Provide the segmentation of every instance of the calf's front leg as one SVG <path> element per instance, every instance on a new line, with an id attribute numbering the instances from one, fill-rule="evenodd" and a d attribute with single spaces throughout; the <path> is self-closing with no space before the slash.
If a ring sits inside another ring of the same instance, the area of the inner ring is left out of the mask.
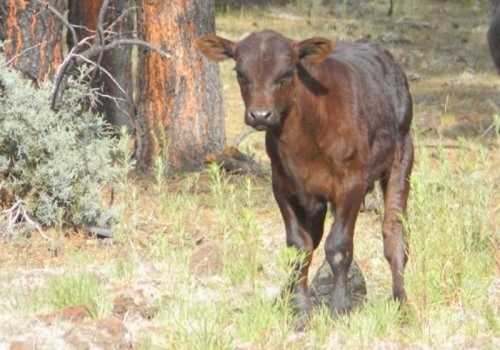
<path id="1" fill-rule="evenodd" d="M 352 297 L 350 292 L 347 287 L 348 273 L 353 257 L 353 243 L 354 227 L 363 199 L 365 191 L 361 182 L 357 183 L 351 181 L 351 184 L 342 184 L 339 188 L 335 196 L 335 221 L 325 243 L 325 248 L 326 258 L 332 270 L 334 278 L 333 282 L 334 286 L 332 296 L 332 300 L 333 314 L 338 315 L 350 311 L 352 304 Z"/>

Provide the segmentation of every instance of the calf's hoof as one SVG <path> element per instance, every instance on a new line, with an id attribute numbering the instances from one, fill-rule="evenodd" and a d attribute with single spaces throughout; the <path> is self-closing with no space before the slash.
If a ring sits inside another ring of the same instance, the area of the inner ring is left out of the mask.
<path id="1" fill-rule="evenodd" d="M 331 267 L 325 259 L 312 280 L 310 289 L 313 305 L 317 306 L 321 305 L 325 305 L 332 310 L 334 309 L 335 301 L 334 293 L 333 273 Z M 360 268 L 355 261 L 353 261 L 348 272 L 347 290 L 349 295 L 351 296 L 351 308 L 356 308 L 364 302 L 367 293 L 366 286 L 366 282 Z M 343 312 L 347 311 L 347 305 L 342 301 L 337 304 L 339 308 L 336 310 Z M 346 307 L 341 307 L 343 303 Z"/>
<path id="2" fill-rule="evenodd" d="M 310 317 L 312 309 L 312 304 L 310 296 L 298 293 L 292 295 L 290 302 L 291 310 L 294 316 L 295 330 L 300 332 L 304 331 L 308 324 Z"/>
<path id="3" fill-rule="evenodd" d="M 401 305 L 406 303 L 407 301 L 407 296 L 405 291 L 403 290 L 401 291 L 397 291 L 393 293 L 393 300 Z"/>
<path id="4" fill-rule="evenodd" d="M 313 304 L 309 293 L 297 290 L 290 290 L 289 286 L 284 287 L 280 294 L 274 301 L 274 306 L 283 306 L 291 311 L 295 319 L 296 326 L 296 330 L 302 331 L 306 325 L 309 319 L 312 309 Z"/>
<path id="5" fill-rule="evenodd" d="M 352 299 L 350 295 L 339 295 L 339 293 L 335 293 L 332 295 L 331 308 L 331 312 L 333 317 L 339 317 L 348 314 L 352 309 Z"/>
<path id="6" fill-rule="evenodd" d="M 291 309 L 294 315 L 298 317 L 303 317 L 307 318 L 310 313 L 312 308 L 312 304 L 311 299 L 308 293 L 301 293 L 297 292 L 292 294 L 290 299 L 290 303 Z"/>

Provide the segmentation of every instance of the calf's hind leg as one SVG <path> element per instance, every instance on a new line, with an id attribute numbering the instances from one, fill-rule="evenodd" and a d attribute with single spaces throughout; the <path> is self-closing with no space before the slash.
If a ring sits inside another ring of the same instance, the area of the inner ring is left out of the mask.
<path id="1" fill-rule="evenodd" d="M 390 171 L 381 182 L 381 185 L 384 196 L 384 216 L 382 229 L 384 242 L 384 254 L 390 266 L 392 275 L 393 285 L 393 298 L 401 302 L 406 301 L 406 294 L 404 284 L 404 268 L 408 258 L 408 254 L 404 236 L 402 219 L 406 214 L 407 201 L 410 187 L 409 177 L 411 172 L 413 161 L 413 146 L 411 137 L 409 133 L 397 147 L 393 163 Z"/>
<path id="2" fill-rule="evenodd" d="M 306 320 L 312 307 L 307 283 L 308 272 L 314 251 L 320 242 L 323 234 L 323 230 L 327 207 L 325 203 L 311 198 L 306 203 L 302 204 L 295 198 L 291 198 L 283 193 L 275 190 L 275 196 L 285 223 L 287 246 L 296 248 L 299 252 L 304 254 L 301 260 L 291 262 L 291 274 L 283 292 L 290 294 L 292 306 L 296 314 L 302 321 Z"/>

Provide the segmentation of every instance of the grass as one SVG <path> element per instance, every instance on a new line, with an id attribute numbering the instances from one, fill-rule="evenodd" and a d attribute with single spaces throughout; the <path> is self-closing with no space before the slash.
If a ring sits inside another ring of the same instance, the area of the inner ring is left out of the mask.
<path id="1" fill-rule="evenodd" d="M 91 317 L 96 319 L 105 317 L 111 311 L 111 302 L 107 296 L 104 283 L 92 274 L 86 273 L 79 273 L 81 274 L 56 276 L 49 278 L 44 286 L 36 289 L 30 297 L 32 305 L 37 309 L 41 309 L 46 306 L 50 307 L 54 310 L 62 310 L 69 307 L 83 307 Z"/>
<path id="2" fill-rule="evenodd" d="M 416 344 L 439 348 L 445 343 L 452 347 L 465 345 L 491 347 L 498 334 L 499 314 L 489 297 L 489 289 L 498 272 L 495 257 L 498 235 L 492 222 L 495 190 L 491 170 L 494 166 L 495 151 L 475 142 L 462 140 L 458 148 L 424 147 L 426 140 L 417 132 L 417 162 L 412 178 L 412 191 L 407 228 L 411 252 L 406 276 L 410 303 L 402 310 L 388 299 L 390 288 L 390 273 L 382 253 L 378 218 L 372 214 L 361 214 L 356 237 L 356 259 L 361 263 L 370 287 L 366 305 L 347 317 L 332 321 L 328 309 L 316 310 L 307 333 L 299 336 L 293 332 L 293 319 L 285 307 L 273 304 L 287 273 L 287 263 L 295 253 L 284 248 L 281 224 L 268 184 L 251 178 L 226 176 L 213 167 L 195 179 L 188 177 L 163 184 L 169 187 L 164 195 L 157 195 L 147 208 L 155 208 L 159 211 L 149 217 L 169 223 L 163 231 L 152 231 L 148 245 L 139 252 L 143 261 L 148 259 L 163 264 L 157 277 L 169 291 L 166 298 L 159 302 L 161 313 L 152 321 L 163 331 L 145 336 L 141 348 L 206 349 L 233 349 L 237 347 L 253 349 L 290 349 L 343 347 L 352 349 L 391 346 Z M 220 256 L 223 268 L 212 274 L 194 276 L 189 270 L 189 259 L 198 246 L 208 241 L 215 242 L 221 247 Z M 130 280 L 135 273 L 134 268 L 119 262 L 117 268 L 130 272 L 120 273 L 114 278 Z M 143 223 L 140 212 L 127 219 Z M 194 214 L 213 218 L 209 224 Z M 321 260 L 321 249 L 315 265 Z"/>
<path id="3" fill-rule="evenodd" d="M 162 160 L 157 161 L 153 181 L 129 177 L 126 164 L 121 181 L 122 189 L 115 199 L 121 206 L 117 237 L 111 244 L 72 238 L 61 241 L 57 257 L 49 252 L 47 241 L 34 239 L 16 243 L 0 251 L 0 319 L 8 320 L 0 324 L 0 347 L 14 328 L 20 334 L 28 334 L 31 326 L 15 323 L 16 317 L 23 320 L 70 306 L 84 305 L 97 321 L 110 316 L 115 296 L 130 293 L 138 300 L 159 309 L 151 319 L 144 320 L 132 311 L 123 319 L 137 349 L 322 349 L 405 348 L 497 348 L 500 341 L 499 253 L 499 166 L 498 103 L 498 84 L 481 35 L 485 28 L 464 4 L 450 3 L 444 9 L 459 26 L 454 32 L 442 25 L 442 15 L 435 10 L 439 2 L 406 0 L 397 10 L 395 19 L 386 19 L 386 1 L 373 1 L 367 10 L 342 11 L 339 16 L 319 10 L 310 19 L 294 7 L 287 8 L 284 16 L 278 11 L 245 10 L 220 14 L 217 20 L 219 33 L 236 39 L 253 30 L 271 27 L 297 38 L 319 35 L 358 39 L 369 33 L 376 39 L 388 31 L 400 32 L 413 41 L 408 47 L 386 44 L 409 72 L 421 75 L 411 86 L 415 100 L 415 131 L 416 156 L 406 229 L 411 253 L 406 273 L 409 303 L 401 310 L 388 299 L 391 289 L 390 270 L 383 256 L 380 214 L 362 213 L 358 220 L 355 238 L 355 257 L 367 279 L 368 293 L 366 304 L 347 317 L 332 319 L 325 307 L 315 310 L 306 333 L 294 332 L 294 320 L 285 304 L 275 303 L 285 281 L 290 259 L 298 258 L 296 252 L 285 248 L 284 228 L 272 194 L 269 179 L 227 175 L 212 167 L 201 173 L 165 179 L 166 166 Z M 221 65 L 227 116 L 227 135 L 230 143 L 243 129 L 243 109 L 230 61 Z M 485 116 L 493 117 L 477 137 L 442 137 L 444 127 L 466 118 L 476 121 Z M 247 137 L 243 146 L 265 161 L 262 133 Z M 397 23 L 406 19 L 440 24 L 431 31 Z M 324 255 L 321 246 L 315 256 L 311 275 L 322 262 Z M 450 50 L 466 57 L 470 64 L 450 60 Z M 8 292 L 13 285 L 18 289 L 23 297 Z M 193 259 L 202 267 L 198 272 L 192 268 Z M 326 228 L 333 219 L 328 216 Z M 461 42 L 465 37 L 470 45 Z"/>

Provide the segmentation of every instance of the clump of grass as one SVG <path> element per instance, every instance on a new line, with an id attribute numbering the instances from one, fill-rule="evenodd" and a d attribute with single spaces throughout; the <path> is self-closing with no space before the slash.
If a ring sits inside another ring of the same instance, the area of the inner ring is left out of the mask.
<path id="1" fill-rule="evenodd" d="M 229 317 L 227 304 L 214 301 L 207 302 L 199 301 L 193 301 L 193 296 L 186 295 L 186 300 L 175 300 L 163 306 L 168 308 L 165 314 L 165 319 L 166 335 L 163 340 L 164 344 L 166 348 L 204 350 L 234 349 L 233 340 L 230 333 L 226 329 L 231 321 L 231 317 Z"/>
<path id="2" fill-rule="evenodd" d="M 495 233 L 491 231 L 490 213 L 494 193 L 493 184 L 488 181 L 486 171 L 490 166 L 490 153 L 481 146 L 470 143 L 465 143 L 454 155 L 459 161 L 452 161 L 452 155 L 443 148 L 438 148 L 434 151 L 421 147 L 418 153 L 418 164 L 412 177 L 412 190 L 410 200 L 410 217 L 406 225 L 410 244 L 410 261 L 407 270 L 407 282 L 412 305 L 415 313 L 414 326 L 422 330 L 419 336 L 424 336 L 430 325 L 436 320 L 446 315 L 451 316 L 453 312 L 442 312 L 446 310 L 480 310 L 484 314 L 487 309 L 487 290 L 493 278 L 495 266 L 493 239 Z"/>
<path id="3" fill-rule="evenodd" d="M 338 332 L 345 338 L 348 343 L 355 339 L 355 344 L 367 347 L 374 341 L 388 337 L 392 340 L 396 340 L 398 334 L 400 329 L 401 314 L 397 303 L 380 299 L 376 299 L 364 305 L 359 311 L 355 312 L 348 316 L 340 318 L 334 325 Z"/>
<path id="4" fill-rule="evenodd" d="M 58 310 L 74 306 L 80 306 L 85 307 L 91 317 L 96 318 L 102 318 L 111 310 L 111 303 L 107 296 L 104 286 L 104 283 L 95 276 L 87 273 L 81 273 L 76 275 L 66 275 L 53 277 L 48 280 L 45 285 L 36 291 L 34 299 L 40 306 L 46 305 Z"/>

